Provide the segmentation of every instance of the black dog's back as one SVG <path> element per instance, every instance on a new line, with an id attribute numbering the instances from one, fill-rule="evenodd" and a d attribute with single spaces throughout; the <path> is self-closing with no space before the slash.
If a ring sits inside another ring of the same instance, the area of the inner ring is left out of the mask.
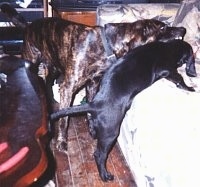
<path id="1" fill-rule="evenodd" d="M 187 43 L 183 41 L 179 40 L 175 40 L 167 43 L 160 42 L 156 42 L 150 43 L 146 45 L 138 47 L 134 49 L 122 58 L 112 65 L 106 73 L 102 81 L 102 87 L 100 91 L 97 95 L 102 95 L 101 97 L 97 97 L 103 99 L 104 95 L 109 95 L 114 93 L 119 96 L 122 97 L 130 92 L 134 95 L 147 87 L 157 80 L 168 76 L 172 70 L 175 71 L 184 63 L 186 63 L 186 71 L 189 76 L 196 76 L 196 72 L 194 63 L 193 52 L 191 46 Z M 191 59 L 190 61 L 183 61 L 186 59 Z M 110 85 L 108 90 L 108 84 Z"/>

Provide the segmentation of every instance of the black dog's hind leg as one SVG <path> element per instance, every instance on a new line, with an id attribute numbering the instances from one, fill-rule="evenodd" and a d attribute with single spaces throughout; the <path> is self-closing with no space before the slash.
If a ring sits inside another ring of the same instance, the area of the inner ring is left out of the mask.
<path id="1" fill-rule="evenodd" d="M 107 159 L 109 154 L 116 142 L 117 138 L 118 135 L 111 135 L 107 136 L 102 133 L 101 132 L 101 136 L 98 136 L 97 147 L 97 149 L 94 154 L 95 159 L 99 173 L 100 176 L 103 181 L 110 181 L 114 179 L 114 177 L 111 173 L 107 171 L 106 166 Z"/>
<path id="2" fill-rule="evenodd" d="M 184 81 L 183 77 L 177 72 L 171 72 L 173 73 L 169 73 L 171 74 L 165 78 L 168 79 L 168 80 L 173 82 L 174 83 L 175 83 L 178 88 L 183 89 L 189 91 L 194 91 L 196 90 L 192 87 L 187 86 Z"/>

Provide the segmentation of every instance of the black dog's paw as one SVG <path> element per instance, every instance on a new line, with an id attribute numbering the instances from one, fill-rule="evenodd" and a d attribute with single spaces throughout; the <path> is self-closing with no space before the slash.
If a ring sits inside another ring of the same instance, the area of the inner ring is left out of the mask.
<path id="1" fill-rule="evenodd" d="M 106 172 L 106 173 L 101 174 L 101 179 L 105 182 L 111 181 L 114 180 L 114 174 L 113 176 L 110 172 Z"/>
<path id="2" fill-rule="evenodd" d="M 187 91 L 195 92 L 195 89 L 192 87 L 185 86 L 187 87 L 183 87 L 180 89 L 185 89 Z"/>
<path id="3" fill-rule="evenodd" d="M 188 87 L 188 91 L 196 92 L 194 91 L 196 90 L 192 87 Z"/>
<path id="4" fill-rule="evenodd" d="M 176 86 L 181 89 L 188 91 L 195 92 L 195 89 L 192 87 L 187 86 L 184 82 L 178 83 L 180 82 L 176 83 Z"/>

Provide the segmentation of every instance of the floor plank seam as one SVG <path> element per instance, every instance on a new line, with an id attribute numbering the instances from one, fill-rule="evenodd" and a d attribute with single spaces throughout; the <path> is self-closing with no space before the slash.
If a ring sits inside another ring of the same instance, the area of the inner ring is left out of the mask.
<path id="1" fill-rule="evenodd" d="M 88 174 L 86 169 L 85 166 L 84 162 L 85 163 L 84 155 L 83 157 L 82 149 L 80 143 L 79 136 L 77 130 L 76 125 L 77 124 L 73 123 L 74 130 L 76 134 L 78 145 L 80 152 L 82 161 L 82 165 L 84 166 L 84 173 L 86 174 L 88 185 L 89 183 L 88 178 Z M 83 124 L 81 125 L 85 125 L 87 124 Z"/>

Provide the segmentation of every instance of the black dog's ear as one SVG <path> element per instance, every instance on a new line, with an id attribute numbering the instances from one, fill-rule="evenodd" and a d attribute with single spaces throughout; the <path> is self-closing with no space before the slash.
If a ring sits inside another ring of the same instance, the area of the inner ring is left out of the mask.
<path id="1" fill-rule="evenodd" d="M 193 54 L 193 50 L 191 48 L 189 55 L 187 54 L 183 55 L 183 56 L 177 64 L 179 68 L 181 66 L 184 64 L 186 64 L 186 69 L 185 67 L 186 74 L 190 77 L 196 77 L 197 75 L 195 65 L 195 59 Z"/>
<path id="2" fill-rule="evenodd" d="M 195 61 L 193 53 L 189 58 L 185 59 L 186 63 L 185 61 L 186 65 L 186 74 L 191 77 L 196 77 L 197 75 L 195 65 Z"/>

